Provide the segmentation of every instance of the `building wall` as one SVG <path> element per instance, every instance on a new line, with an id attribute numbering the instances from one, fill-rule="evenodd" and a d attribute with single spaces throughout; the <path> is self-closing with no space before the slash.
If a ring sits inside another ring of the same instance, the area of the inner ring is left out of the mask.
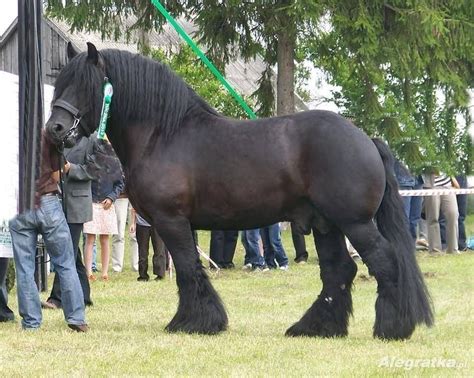
<path id="1" fill-rule="evenodd" d="M 10 37 L 2 47 L 0 50 L 0 70 L 10 73 L 14 74 L 18 74 L 18 34 L 16 30 Z"/>
<path id="2" fill-rule="evenodd" d="M 42 42 L 43 78 L 44 84 L 54 85 L 55 80 L 61 69 L 66 64 L 67 58 L 67 42 L 57 31 L 52 28 L 48 22 L 43 21 L 42 26 Z M 0 70 L 15 74 L 18 74 L 18 31 L 16 27 L 14 31 L 8 38 L 0 49 Z"/>

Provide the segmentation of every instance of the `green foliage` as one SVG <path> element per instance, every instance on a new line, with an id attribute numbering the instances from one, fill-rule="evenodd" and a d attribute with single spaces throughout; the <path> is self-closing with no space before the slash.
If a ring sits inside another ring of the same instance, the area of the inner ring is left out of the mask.
<path id="1" fill-rule="evenodd" d="M 46 0 L 46 12 L 50 17 L 65 20 L 71 25 L 71 32 L 84 30 L 89 31 L 97 31 L 101 32 L 103 38 L 117 38 L 125 32 L 127 34 L 134 30 L 159 30 L 166 21 L 165 19 L 149 0 L 50 0 Z M 175 15 L 179 15 L 184 9 L 181 1 L 167 0 L 161 0 L 171 14 Z M 136 22 L 127 29 L 124 30 L 124 26 L 123 21 L 132 16 L 136 17 Z"/>
<path id="2" fill-rule="evenodd" d="M 220 83 L 209 70 L 194 53 L 190 47 L 182 45 L 177 53 L 172 53 L 162 50 L 152 49 L 151 53 L 151 57 L 156 60 L 160 61 L 169 65 L 171 69 L 184 79 L 193 89 L 213 107 L 226 116 L 238 118 L 249 118 L 245 112 L 232 96 Z M 243 98 L 247 103 L 251 102 L 249 98 Z"/>
<path id="3" fill-rule="evenodd" d="M 416 172 L 435 167 L 450 173 L 471 172 L 472 146 L 468 133 L 467 88 L 473 87 L 474 71 L 474 4 L 471 0 L 455 1 L 439 1 L 423 0 L 415 2 L 403 0 L 388 2 L 381 0 L 361 1 L 343 0 L 328 0 L 326 17 L 329 27 L 317 34 L 309 33 L 305 41 L 306 55 L 319 67 L 325 70 L 331 83 L 341 87 L 341 91 L 335 97 L 337 104 L 345 108 L 348 116 L 369 134 L 385 138 L 400 157 Z"/>

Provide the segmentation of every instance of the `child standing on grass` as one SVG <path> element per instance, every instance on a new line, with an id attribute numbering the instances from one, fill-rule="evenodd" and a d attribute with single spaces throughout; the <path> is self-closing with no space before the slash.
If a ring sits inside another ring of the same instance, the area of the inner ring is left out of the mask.
<path id="1" fill-rule="evenodd" d="M 152 260 L 153 264 L 153 272 L 156 276 L 155 280 L 160 280 L 164 278 L 166 270 L 168 269 L 167 251 L 165 251 L 165 245 L 155 229 L 132 208 L 131 209 L 131 215 L 130 234 L 136 233 L 136 238 L 138 246 L 138 268 L 139 276 L 136 281 L 149 281 L 148 268 L 149 242 L 151 237 L 153 249 L 153 256 Z"/>

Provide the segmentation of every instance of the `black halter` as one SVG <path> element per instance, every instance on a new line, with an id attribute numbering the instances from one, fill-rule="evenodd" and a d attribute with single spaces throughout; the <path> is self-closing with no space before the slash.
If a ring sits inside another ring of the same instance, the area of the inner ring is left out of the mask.
<path id="1" fill-rule="evenodd" d="M 62 139 L 62 143 L 64 143 L 66 139 L 76 132 L 77 128 L 81 125 L 82 129 L 87 132 L 87 128 L 85 122 L 82 118 L 87 112 L 87 109 L 81 114 L 80 110 L 66 101 L 61 99 L 59 99 L 54 102 L 53 107 L 59 107 L 69 112 L 73 116 L 74 120 L 72 127 L 68 130 Z"/>

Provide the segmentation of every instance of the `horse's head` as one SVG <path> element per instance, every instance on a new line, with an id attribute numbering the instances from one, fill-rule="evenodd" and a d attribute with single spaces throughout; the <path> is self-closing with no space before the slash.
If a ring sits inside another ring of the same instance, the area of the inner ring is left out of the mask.
<path id="1" fill-rule="evenodd" d="M 77 53 L 69 42 L 67 50 L 69 62 L 61 71 L 55 83 L 55 89 L 50 118 L 46 124 L 46 129 L 52 140 L 58 145 L 72 146 L 83 136 L 88 136 L 93 133 L 99 123 L 103 95 L 102 88 L 106 74 L 104 59 L 92 43 L 87 43 L 88 51 L 83 53 Z"/>

